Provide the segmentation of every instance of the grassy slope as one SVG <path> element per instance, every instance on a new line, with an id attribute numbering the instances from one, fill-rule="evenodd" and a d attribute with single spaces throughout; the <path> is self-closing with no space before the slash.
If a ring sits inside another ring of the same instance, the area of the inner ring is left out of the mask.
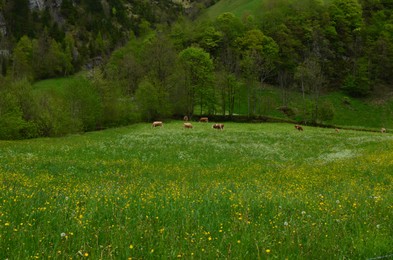
<path id="1" fill-rule="evenodd" d="M 393 128 L 393 100 L 389 99 L 384 100 L 378 99 L 379 101 L 371 99 L 361 99 L 351 98 L 340 92 L 332 92 L 322 96 L 319 103 L 329 102 L 334 105 L 335 113 L 333 120 L 323 123 L 341 127 L 363 129 L 378 130 L 382 127 L 389 128 L 389 129 Z M 281 90 L 271 87 L 266 87 L 263 91 L 261 98 L 261 103 L 257 107 L 257 113 L 267 116 L 282 118 L 289 118 L 284 114 L 276 109 L 283 105 Z M 295 91 L 291 91 L 287 93 L 288 103 L 287 105 L 299 113 L 303 112 L 303 100 L 301 94 Z M 245 92 L 242 97 L 244 101 L 236 104 L 235 109 L 237 114 L 247 114 L 247 104 Z M 344 103 L 344 100 L 348 100 L 349 104 Z M 296 120 L 296 116 L 292 118 Z"/>
<path id="2" fill-rule="evenodd" d="M 130 257 L 140 259 L 196 258 L 200 259 L 233 258 L 263 259 L 268 257 L 298 259 L 343 258 L 366 259 L 391 253 L 393 223 L 391 214 L 393 195 L 391 191 L 393 164 L 391 158 L 393 137 L 389 134 L 343 131 L 337 134 L 330 129 L 305 127 L 305 132 L 298 132 L 289 124 L 246 124 L 226 123 L 224 131 L 212 130 L 210 124 L 194 123 L 195 129 L 182 130 L 182 122 L 175 121 L 154 129 L 148 124 L 138 124 L 128 127 L 59 138 L 48 138 L 11 142 L 0 141 L 0 249 L 0 259 L 65 258 L 87 255 L 93 259 L 126 259 Z"/>
<path id="3" fill-rule="evenodd" d="M 69 77 L 63 78 L 59 78 L 44 80 L 36 82 L 33 86 L 33 88 L 37 91 L 43 90 L 44 91 L 50 90 L 53 91 L 57 91 L 61 93 L 64 92 L 64 88 L 79 80 L 78 77 L 80 76 L 71 76 Z"/>
<path id="4" fill-rule="evenodd" d="M 221 0 L 216 4 L 208 9 L 204 15 L 210 18 L 215 18 L 221 14 L 225 12 L 231 12 L 238 16 L 239 17 L 241 17 L 246 14 L 256 14 L 254 13 L 260 11 L 260 7 L 263 0 Z"/>

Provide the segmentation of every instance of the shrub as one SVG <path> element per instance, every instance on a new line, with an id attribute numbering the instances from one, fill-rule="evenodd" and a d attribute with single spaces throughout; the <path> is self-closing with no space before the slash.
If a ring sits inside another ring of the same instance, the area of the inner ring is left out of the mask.
<path id="1" fill-rule="evenodd" d="M 75 124 L 79 126 L 78 131 L 90 131 L 96 129 L 97 123 L 102 116 L 102 106 L 98 92 L 93 86 L 91 82 L 85 78 L 81 77 L 77 80 L 73 81 L 65 87 L 65 104 L 70 113 L 71 117 Z"/>
<path id="2" fill-rule="evenodd" d="M 319 111 L 319 119 L 322 121 L 331 121 L 334 117 L 335 113 L 335 109 L 332 103 L 328 101 L 327 101 L 323 103 L 322 103 L 320 108 Z"/>
<path id="3" fill-rule="evenodd" d="M 23 114 L 19 106 L 18 106 L 16 98 L 9 93 L 2 91 L 0 94 L 2 96 L 0 104 L 0 139 L 6 139 L 4 140 L 15 139 L 21 139 L 21 130 L 27 125 L 23 118 Z"/>
<path id="4" fill-rule="evenodd" d="M 36 122 L 40 136 L 61 136 L 66 134 L 79 132 L 81 128 L 80 122 L 73 119 L 65 102 L 63 98 L 57 93 L 50 90 L 46 90 L 35 93 L 34 100 L 35 101 L 34 116 L 33 120 Z"/>

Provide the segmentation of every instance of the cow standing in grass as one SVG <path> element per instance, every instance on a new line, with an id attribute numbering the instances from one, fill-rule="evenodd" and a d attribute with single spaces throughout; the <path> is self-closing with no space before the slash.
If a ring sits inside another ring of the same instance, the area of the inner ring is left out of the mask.
<path id="1" fill-rule="evenodd" d="M 203 122 L 208 123 L 208 117 L 201 117 L 199 120 L 199 122 Z"/>
<path id="2" fill-rule="evenodd" d="M 162 127 L 163 126 L 163 122 L 161 121 L 155 121 L 152 123 L 152 127 L 158 127 L 158 126 Z"/>
<path id="3" fill-rule="evenodd" d="M 220 130 L 223 130 L 224 128 L 224 124 L 213 124 L 212 128 Z"/>
<path id="4" fill-rule="evenodd" d="M 300 131 L 304 131 L 303 130 L 302 126 L 298 125 L 293 126 L 298 130 Z"/>
<path id="5" fill-rule="evenodd" d="M 386 129 L 385 128 L 381 128 L 381 133 L 386 133 Z"/>
<path id="6" fill-rule="evenodd" d="M 192 124 L 190 123 L 184 123 L 184 127 L 185 129 L 189 129 L 193 128 Z"/>

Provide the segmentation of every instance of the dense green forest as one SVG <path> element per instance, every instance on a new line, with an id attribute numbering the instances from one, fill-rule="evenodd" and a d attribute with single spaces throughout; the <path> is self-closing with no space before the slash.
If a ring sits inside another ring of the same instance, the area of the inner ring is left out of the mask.
<path id="1" fill-rule="evenodd" d="M 193 1 L 189 7 L 170 1 L 136 1 L 116 0 L 96 2 L 63 0 L 41 10 L 29 10 L 29 0 L 4 1 L 0 3 L 0 25 L 7 25 L 0 33 L 0 49 L 9 50 L 1 52 L 0 100 L 0 139 L 16 139 L 43 136 L 55 136 L 128 124 L 142 120 L 147 121 L 181 115 L 232 115 L 240 113 L 250 116 L 265 114 L 262 108 L 269 100 L 265 98 L 266 90 L 272 88 L 280 93 L 280 109 L 292 119 L 306 123 L 316 123 L 330 120 L 334 115 L 334 103 L 321 101 L 321 95 L 339 91 L 351 97 L 362 98 L 377 96 L 388 97 L 393 88 L 391 74 L 393 67 L 393 0 L 262 0 L 251 12 L 233 13 L 224 11 L 212 17 L 203 15 L 207 8 L 217 1 Z M 296 109 L 291 107 L 291 96 L 293 92 L 300 94 L 302 106 Z M 49 86 L 43 87 L 39 81 L 52 78 Z M 68 80 L 58 78 L 68 76 Z"/>

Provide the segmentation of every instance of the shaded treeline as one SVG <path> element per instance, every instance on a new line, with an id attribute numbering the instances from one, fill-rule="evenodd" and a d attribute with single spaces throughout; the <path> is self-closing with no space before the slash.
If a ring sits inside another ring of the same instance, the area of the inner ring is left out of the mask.
<path id="1" fill-rule="evenodd" d="M 141 23 L 137 34 L 132 35 L 125 45 L 113 51 L 107 59 L 95 66 L 80 80 L 72 81 L 56 100 L 52 90 L 37 91 L 28 83 L 37 78 L 48 78 L 76 71 L 71 57 L 75 51 L 74 38 L 66 35 L 67 43 L 58 44 L 56 40 L 49 36 L 32 39 L 27 36 L 22 36 L 16 45 L 11 58 L 12 62 L 3 80 L 8 87 L 1 88 L 5 96 L 9 95 L 11 101 L 0 104 L 0 117 L 5 118 L 5 112 L 14 103 L 14 116 L 34 127 L 34 134 L 25 134 L 27 130 L 19 129 L 17 138 L 41 135 L 49 136 L 126 124 L 141 120 L 149 121 L 168 117 L 175 114 L 191 116 L 195 114 L 228 115 L 239 113 L 246 115 L 263 115 L 279 106 L 281 110 L 288 111 L 299 120 L 315 123 L 331 119 L 335 114 L 331 103 L 321 103 L 320 96 L 327 91 L 343 91 L 355 97 L 363 97 L 375 93 L 386 93 L 392 91 L 392 80 L 390 76 L 393 66 L 393 29 L 392 15 L 393 5 L 388 1 L 333 0 L 329 1 L 305 0 L 265 0 L 258 15 L 245 15 L 239 18 L 230 13 L 224 13 L 211 20 L 191 21 L 181 16 L 172 24 L 155 24 L 153 29 L 148 23 Z M 69 122 L 59 127 L 60 131 L 54 131 L 54 126 L 43 128 L 49 118 L 36 119 L 43 116 L 40 110 L 45 108 L 36 104 L 49 104 L 49 99 L 58 110 L 68 113 Z M 35 117 L 27 114 L 33 109 L 24 109 L 21 99 L 27 97 L 27 92 L 18 98 L 16 91 L 18 85 L 24 85 L 39 97 L 32 106 L 38 110 Z M 290 93 L 295 90 L 303 94 L 303 108 L 294 112 L 290 107 Z M 274 85 L 280 90 L 281 98 L 279 103 L 270 102 L 266 97 L 266 85 Z M 85 92 L 79 94 L 75 82 L 84 86 Z M 46 52 L 40 52 L 42 44 L 50 44 Z M 9 125 L 2 123 L 4 128 L 10 129 Z M 68 129 L 67 124 L 74 126 Z"/>

